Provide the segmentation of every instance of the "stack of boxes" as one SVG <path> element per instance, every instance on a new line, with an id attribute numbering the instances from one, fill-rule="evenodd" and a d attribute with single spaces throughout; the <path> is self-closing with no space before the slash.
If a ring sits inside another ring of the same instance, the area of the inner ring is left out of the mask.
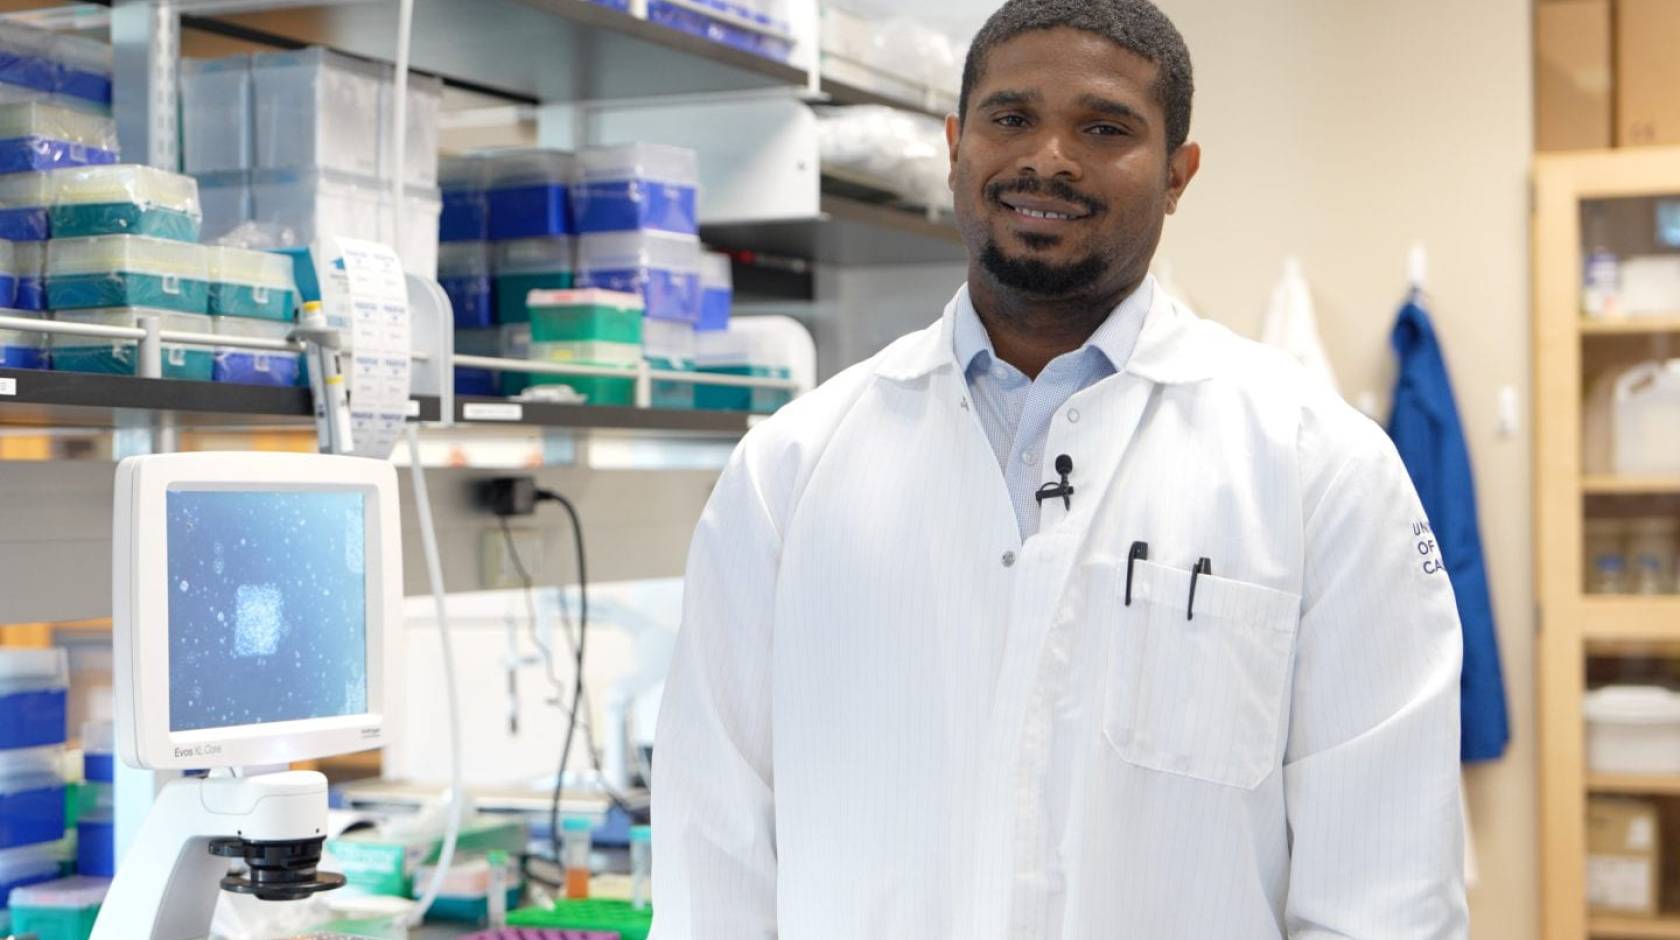
<path id="1" fill-rule="evenodd" d="M 134 328 L 147 316 L 157 316 L 164 330 L 284 340 L 291 326 L 293 297 L 290 260 L 278 255 L 227 247 L 207 247 L 198 243 L 201 216 L 195 179 L 142 166 L 119 164 L 54 171 L 49 180 L 53 193 L 49 219 L 52 237 L 47 244 L 46 299 L 55 320 Z M 214 349 L 164 343 L 163 378 L 285 386 L 296 383 L 299 357 L 291 352 L 252 352 L 231 347 Z M 52 340 L 51 365 L 56 370 L 134 375 L 139 368 L 138 342 L 60 335 Z"/>
<path id="2" fill-rule="evenodd" d="M 7 246 L 0 249 L 0 309 L 13 316 L 42 317 L 46 308 L 44 289 L 46 249 L 55 197 L 54 173 L 66 168 L 113 164 L 117 158 L 116 129 L 111 118 L 64 105 L 70 98 L 40 92 L 37 100 L 16 100 L 0 105 L 0 240 Z M 45 333 L 0 330 L 0 368 L 45 369 L 48 365 L 48 342 Z M 0 65 L 0 98 L 24 98 L 23 86 L 6 81 L 14 75 Z"/>
<path id="3" fill-rule="evenodd" d="M 67 724 L 68 663 L 63 649 L 29 650 L 0 650 L 0 919 L 6 919 L 13 890 L 59 878 L 66 860 L 65 843 L 67 790 L 62 770 Z"/>
<path id="4" fill-rule="evenodd" d="M 438 150 L 442 81 L 410 73 L 408 85 L 403 154 L 405 189 L 400 230 L 390 189 L 397 162 L 394 123 L 394 69 L 318 48 L 182 62 L 183 166 L 200 181 L 204 201 L 206 238 L 219 239 L 248 222 L 256 223 L 267 242 L 303 249 L 324 236 L 345 236 L 393 245 L 409 271 L 431 277 L 437 272 Z"/>

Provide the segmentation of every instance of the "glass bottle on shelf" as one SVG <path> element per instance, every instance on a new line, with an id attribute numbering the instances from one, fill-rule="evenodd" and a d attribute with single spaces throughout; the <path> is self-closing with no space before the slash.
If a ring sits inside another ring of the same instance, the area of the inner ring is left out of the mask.
<path id="1" fill-rule="evenodd" d="M 1608 222 L 1604 206 L 1590 204 L 1585 210 L 1584 229 L 1586 241 L 1583 247 L 1582 296 L 1582 314 L 1590 319 L 1604 319 L 1618 316 L 1618 297 L 1620 292 L 1621 268 L 1619 256 L 1608 247 Z"/>
<path id="2" fill-rule="evenodd" d="M 1607 554 L 1594 557 L 1592 571 L 1588 586 L 1588 594 L 1624 594 L 1628 592 L 1629 584 L 1626 574 L 1625 559 L 1619 554 Z"/>

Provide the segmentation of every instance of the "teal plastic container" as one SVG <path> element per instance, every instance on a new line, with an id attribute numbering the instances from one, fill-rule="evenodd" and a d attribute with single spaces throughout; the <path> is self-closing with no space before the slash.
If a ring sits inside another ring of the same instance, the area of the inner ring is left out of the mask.
<path id="1" fill-rule="evenodd" d="M 137 375 L 139 362 L 138 341 L 114 340 L 59 334 L 54 334 L 51 343 L 51 368 L 56 371 L 125 375 Z M 161 329 L 209 334 L 213 331 L 213 319 L 203 314 L 185 314 L 160 309 L 109 308 L 56 311 L 54 320 L 135 328 L 141 315 L 156 315 L 162 318 Z M 214 373 L 215 357 L 211 348 L 164 343 L 162 349 L 162 378 L 191 381 L 211 381 Z"/>
<path id="2" fill-rule="evenodd" d="M 496 321 L 501 324 L 527 323 L 532 319 L 527 300 L 532 290 L 569 290 L 575 283 L 575 244 L 571 238 L 564 236 L 539 237 L 495 242 L 492 263 L 496 316 Z"/>
<path id="3" fill-rule="evenodd" d="M 700 384 L 696 386 L 694 407 L 705 410 L 746 411 L 762 413 L 771 413 L 791 401 L 792 393 L 786 390 L 748 388 Z M 703 366 L 697 369 L 698 373 L 785 379 L 791 378 L 791 371 L 784 367 L 740 365 L 736 366 Z"/>
<path id="4" fill-rule="evenodd" d="M 82 238 L 52 239 L 48 244 L 45 278 L 48 307 L 54 310 L 138 307 L 201 314 L 208 312 L 209 281 L 205 247 L 196 244 L 137 235 L 106 235 Z"/>
<path id="5" fill-rule="evenodd" d="M 86 940 L 91 934 L 101 906 L 110 886 L 109 879 L 73 877 L 16 888 L 10 895 L 12 932 L 19 936 L 32 936 L 40 940 Z"/>
<path id="6" fill-rule="evenodd" d="M 202 214 L 195 178 L 137 164 L 113 164 L 66 169 L 52 174 L 52 202 L 49 213 L 53 238 L 74 238 L 104 235 L 134 235 L 190 242 L 198 241 Z"/>
<path id="7" fill-rule="evenodd" d="M 224 246 L 213 246 L 206 249 L 208 279 L 208 312 L 212 314 L 282 321 L 292 321 L 296 297 L 292 259 L 286 255 Z"/>
<path id="8" fill-rule="evenodd" d="M 122 203 L 104 203 L 100 204 L 62 205 L 52 207 L 49 214 L 52 233 L 58 237 L 79 237 L 112 234 L 133 234 L 189 242 L 196 242 L 200 235 L 200 218 L 173 210 Z"/>

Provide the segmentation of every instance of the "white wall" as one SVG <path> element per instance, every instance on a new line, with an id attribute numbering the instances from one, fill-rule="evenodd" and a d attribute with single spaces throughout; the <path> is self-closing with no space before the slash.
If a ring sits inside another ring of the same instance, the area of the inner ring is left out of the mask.
<path id="1" fill-rule="evenodd" d="M 1533 611 L 1530 544 L 1529 429 L 1505 439 L 1494 433 L 1498 389 L 1512 386 L 1528 402 L 1527 174 L 1532 150 L 1529 0 L 1350 2 L 1346 0 L 1160 0 L 1190 43 L 1199 87 L 1192 136 L 1204 145 L 1203 170 L 1168 228 L 1162 254 L 1202 312 L 1252 336 L 1286 253 L 1300 256 L 1312 285 L 1327 346 L 1346 393 L 1377 392 L 1384 412 L 1393 377 L 1387 334 L 1403 289 L 1405 247 L 1421 239 L 1431 253 L 1433 312 L 1453 375 L 1477 474 L 1484 539 L 1513 716 L 1514 744 L 1505 760 L 1469 773 L 1469 797 L 1482 884 L 1472 894 L 1474 934 L 1480 940 L 1533 937 L 1538 933 Z M 819 280 L 831 316 L 869 318 L 861 329 L 883 333 L 882 316 L 900 316 L 903 330 L 931 320 L 962 276 L 960 268 L 915 267 L 884 277 L 847 271 Z M 993 7 L 992 0 L 918 1 L 931 20 L 975 27 Z"/>

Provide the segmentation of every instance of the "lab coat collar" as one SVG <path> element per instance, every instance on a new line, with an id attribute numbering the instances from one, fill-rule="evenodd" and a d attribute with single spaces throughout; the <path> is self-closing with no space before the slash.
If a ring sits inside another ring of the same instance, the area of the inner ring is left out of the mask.
<path id="1" fill-rule="evenodd" d="M 1123 371 L 1160 384 L 1180 384 L 1202 381 L 1214 375 L 1224 357 L 1226 331 L 1197 317 L 1157 283 L 1140 335 Z M 882 353 L 874 373 L 891 382 L 913 382 L 945 367 L 961 373 L 953 344 L 954 325 L 959 305 L 967 301 L 968 289 L 965 283 L 945 309 L 938 323 L 898 341 Z"/>

